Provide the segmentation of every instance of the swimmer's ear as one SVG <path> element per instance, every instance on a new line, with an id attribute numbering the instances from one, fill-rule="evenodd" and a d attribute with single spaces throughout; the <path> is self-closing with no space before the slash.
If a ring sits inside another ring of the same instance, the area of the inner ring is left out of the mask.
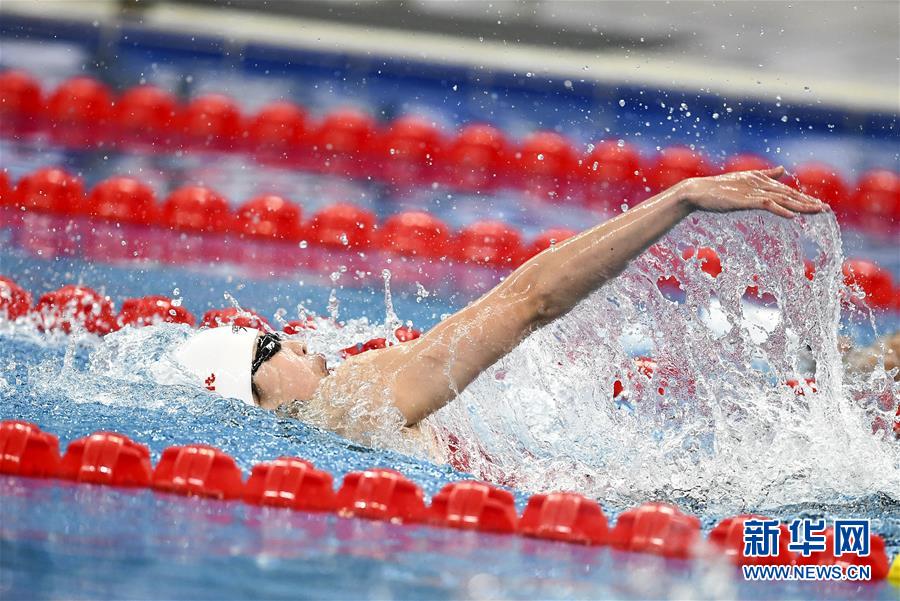
<path id="1" fill-rule="evenodd" d="M 761 170 L 760 173 L 770 178 L 777 180 L 781 178 L 785 173 L 785 169 L 783 166 L 779 166 L 769 169 Z"/>

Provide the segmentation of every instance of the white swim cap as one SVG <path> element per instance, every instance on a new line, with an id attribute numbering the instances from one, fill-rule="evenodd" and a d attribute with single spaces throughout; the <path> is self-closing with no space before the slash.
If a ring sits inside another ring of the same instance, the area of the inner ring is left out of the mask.
<path id="1" fill-rule="evenodd" d="M 197 377 L 198 384 L 225 397 L 236 398 L 250 405 L 255 405 L 252 394 L 251 381 L 251 365 L 256 338 L 259 333 L 257 329 L 234 328 L 227 326 L 203 329 L 194 334 L 175 351 L 175 357 L 189 373 Z"/>

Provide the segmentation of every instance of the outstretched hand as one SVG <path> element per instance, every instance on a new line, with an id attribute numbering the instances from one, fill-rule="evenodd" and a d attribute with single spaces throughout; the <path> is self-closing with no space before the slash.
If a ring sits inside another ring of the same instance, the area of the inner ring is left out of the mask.
<path id="1" fill-rule="evenodd" d="M 683 182 L 684 192 L 692 207 L 699 210 L 722 213 L 734 211 L 758 209 L 765 210 L 785 218 L 792 218 L 798 213 L 814 214 L 826 210 L 828 205 L 778 181 L 785 173 L 785 169 L 781 166 L 765 170 L 733 172 L 715 176 L 689 179 Z"/>

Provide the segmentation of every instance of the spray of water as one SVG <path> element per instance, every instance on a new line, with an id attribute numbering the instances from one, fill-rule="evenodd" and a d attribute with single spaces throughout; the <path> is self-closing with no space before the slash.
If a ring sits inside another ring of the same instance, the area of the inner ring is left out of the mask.
<path id="1" fill-rule="evenodd" d="M 729 508 L 777 506 L 791 502 L 860 497 L 878 491 L 900 499 L 900 446 L 872 428 L 874 417 L 888 418 L 896 407 L 896 384 L 882 370 L 863 376 L 845 374 L 838 348 L 842 251 L 836 223 L 831 215 L 788 222 L 757 213 L 734 216 L 703 216 L 686 221 L 660 244 L 560 320 L 536 332 L 430 420 L 437 434 L 477 476 L 534 490 L 574 489 L 623 504 L 655 497 Z M 723 272 L 714 278 L 702 271 L 697 260 L 679 261 L 681 247 L 713 247 L 723 262 Z M 636 342 L 658 362 L 651 378 L 636 370 L 632 355 Z M 656 283 L 667 275 L 679 278 L 686 294 L 680 303 L 667 298 Z M 784 382 L 814 375 L 817 390 L 799 395 Z M 763 311 L 748 300 L 747 287 L 755 284 L 771 307 Z M 614 381 L 624 382 L 626 401 L 612 401 Z M 804 256 L 812 260 L 817 271 L 813 282 L 804 277 Z M 805 357 L 814 360 L 814 374 L 804 373 Z"/>

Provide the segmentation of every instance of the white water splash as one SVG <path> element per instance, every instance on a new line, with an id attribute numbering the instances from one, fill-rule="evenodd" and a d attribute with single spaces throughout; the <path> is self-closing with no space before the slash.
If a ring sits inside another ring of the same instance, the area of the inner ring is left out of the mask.
<path id="1" fill-rule="evenodd" d="M 588 298 L 564 318 L 531 335 L 520 347 L 483 374 L 456 400 L 430 419 L 448 446 L 456 446 L 456 458 L 479 477 L 537 491 L 568 489 L 627 504 L 652 498 L 689 499 L 730 509 L 862 496 L 879 491 L 900 499 L 900 445 L 871 430 L 874 416 L 890 418 L 896 406 L 897 387 L 886 374 L 851 378 L 844 373 L 838 347 L 842 252 L 836 223 L 831 216 L 788 222 L 757 213 L 734 216 L 704 216 L 686 221 L 661 243 L 663 247 L 714 247 L 723 262 L 723 272 L 715 279 L 701 272 L 697 262 L 687 261 L 681 274 L 687 296 L 681 305 L 666 299 L 655 284 L 660 275 L 671 275 L 672 267 L 659 253 L 646 253 L 621 275 Z M 761 292 L 773 295 L 778 305 L 767 323 L 747 316 L 761 311 L 748 304 L 743 294 L 758 274 Z M 642 340 L 658 365 L 651 381 L 642 375 L 623 377 L 635 371 L 629 341 Z M 814 358 L 817 392 L 799 396 L 783 382 L 804 378 L 802 355 Z M 612 401 L 613 381 L 625 382 L 628 403 Z M 817 268 L 813 283 L 804 277 L 804 248 Z"/>

